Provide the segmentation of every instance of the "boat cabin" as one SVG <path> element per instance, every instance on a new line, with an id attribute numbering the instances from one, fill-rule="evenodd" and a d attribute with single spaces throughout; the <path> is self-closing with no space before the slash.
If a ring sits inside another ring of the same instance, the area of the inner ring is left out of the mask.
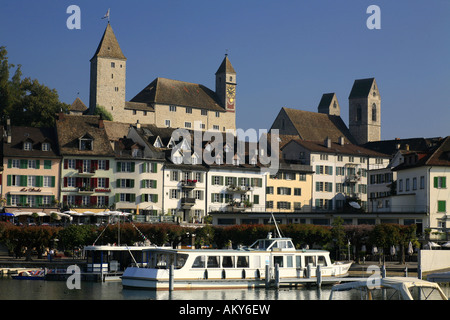
<path id="1" fill-rule="evenodd" d="M 272 238 L 270 232 L 267 238 L 268 239 L 260 239 L 253 243 L 253 244 L 248 248 L 253 250 L 276 251 L 290 251 L 295 250 L 295 246 L 290 238 Z"/>

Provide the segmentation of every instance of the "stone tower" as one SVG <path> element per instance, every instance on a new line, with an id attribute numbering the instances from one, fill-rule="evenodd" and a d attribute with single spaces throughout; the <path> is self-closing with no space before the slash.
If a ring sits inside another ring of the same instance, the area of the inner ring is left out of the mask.
<path id="1" fill-rule="evenodd" d="M 379 141 L 381 137 L 381 100 L 377 84 L 376 83 L 375 78 L 369 78 L 367 79 L 363 79 L 355 80 L 349 97 L 349 128 L 350 132 L 358 144 L 363 144 L 372 141 Z"/>
<path id="2" fill-rule="evenodd" d="M 90 78 L 90 88 L 89 111 L 90 114 L 94 113 L 96 106 L 102 106 L 113 115 L 114 121 L 120 121 L 117 116 L 119 112 L 123 110 L 125 105 L 126 87 L 126 58 L 123 53 L 116 38 L 109 21 L 102 38 L 94 55 L 90 61 L 91 65 Z"/>
<path id="3" fill-rule="evenodd" d="M 224 107 L 226 111 L 235 113 L 236 107 L 236 73 L 228 58 L 228 56 L 226 53 L 225 57 L 216 73 L 216 93 L 218 96 L 222 106 Z"/>
<path id="4" fill-rule="evenodd" d="M 335 93 L 327 93 L 322 95 L 322 97 L 318 107 L 318 112 L 330 115 L 340 116 L 340 107 Z"/>

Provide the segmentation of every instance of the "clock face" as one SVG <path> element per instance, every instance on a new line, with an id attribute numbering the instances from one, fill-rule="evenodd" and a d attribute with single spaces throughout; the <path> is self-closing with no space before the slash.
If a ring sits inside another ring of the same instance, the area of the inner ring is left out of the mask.
<path id="1" fill-rule="evenodd" d="M 234 110 L 235 104 L 235 87 L 233 86 L 228 86 L 227 89 L 227 109 L 232 110 Z"/>

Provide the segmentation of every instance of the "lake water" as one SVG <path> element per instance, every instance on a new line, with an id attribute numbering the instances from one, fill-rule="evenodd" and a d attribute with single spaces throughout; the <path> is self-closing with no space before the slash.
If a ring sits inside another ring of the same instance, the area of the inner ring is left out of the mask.
<path id="1" fill-rule="evenodd" d="M 286 300 L 305 301 L 328 300 L 330 295 L 331 286 L 327 285 L 319 289 L 315 287 L 307 288 L 270 290 L 262 289 L 241 289 L 219 290 L 183 290 L 171 292 L 165 291 L 139 290 L 124 289 L 120 281 L 104 282 L 81 282 L 81 289 L 68 289 L 65 281 L 56 281 L 16 280 L 9 278 L 4 278 L 0 280 L 0 301 L 9 300 L 222 300 L 256 300 L 260 301 L 275 300 Z M 337 298 L 341 300 L 359 300 L 359 294 L 352 295 L 348 292 L 340 292 Z M 450 297 L 450 287 L 443 284 L 442 288 L 446 295 Z"/>

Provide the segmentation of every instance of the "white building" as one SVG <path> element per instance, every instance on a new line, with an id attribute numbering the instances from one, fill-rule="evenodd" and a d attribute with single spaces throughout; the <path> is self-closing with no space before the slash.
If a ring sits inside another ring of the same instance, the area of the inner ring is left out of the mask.
<path id="1" fill-rule="evenodd" d="M 324 142 L 308 141 L 297 139 L 292 140 L 282 148 L 283 159 L 298 161 L 302 164 L 310 165 L 315 172 L 313 175 L 312 198 L 312 205 L 315 210 L 322 210 L 329 211 L 346 209 L 349 204 L 351 204 L 358 209 L 357 203 L 365 210 L 367 209 L 368 193 L 368 171 L 381 168 L 385 168 L 389 162 L 389 156 L 363 148 L 353 144 L 346 143 L 342 136 L 338 141 L 334 142 L 326 138 Z"/>

